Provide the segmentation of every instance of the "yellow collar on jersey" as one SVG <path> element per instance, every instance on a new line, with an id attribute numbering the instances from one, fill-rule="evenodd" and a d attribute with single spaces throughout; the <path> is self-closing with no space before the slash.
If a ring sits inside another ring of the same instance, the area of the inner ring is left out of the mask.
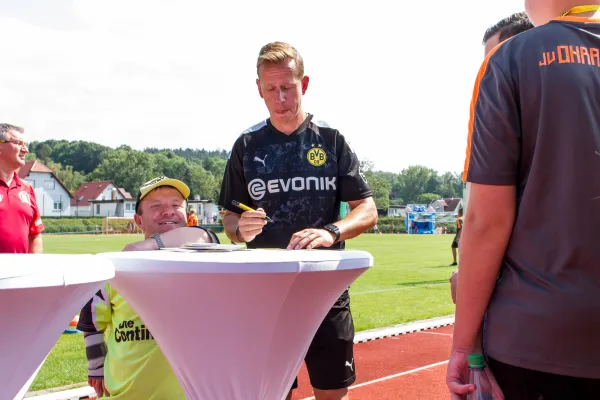
<path id="1" fill-rule="evenodd" d="M 566 16 L 570 14 L 578 14 L 600 10 L 600 5 L 581 5 L 583 6 L 578 6 L 574 7 L 562 14 L 561 15 L 562 17 Z"/>

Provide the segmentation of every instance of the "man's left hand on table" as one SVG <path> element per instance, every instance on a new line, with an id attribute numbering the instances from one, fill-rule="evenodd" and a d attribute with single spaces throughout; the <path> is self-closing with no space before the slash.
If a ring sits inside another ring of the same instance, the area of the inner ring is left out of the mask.
<path id="1" fill-rule="evenodd" d="M 303 249 L 311 249 L 321 247 L 331 247 L 335 243 L 335 239 L 332 233 L 324 229 L 305 229 L 298 232 L 293 235 L 287 248 L 292 250 Z"/>

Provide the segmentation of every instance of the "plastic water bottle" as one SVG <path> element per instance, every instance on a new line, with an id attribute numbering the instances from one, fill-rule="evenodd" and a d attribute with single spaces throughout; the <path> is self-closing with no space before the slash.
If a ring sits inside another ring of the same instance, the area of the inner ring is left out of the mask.
<path id="1" fill-rule="evenodd" d="M 467 400 L 493 400 L 491 385 L 484 371 L 485 366 L 484 359 L 482 354 L 470 354 L 468 357 L 468 362 L 470 373 L 470 378 L 469 383 L 475 385 L 475 391 L 467 395 Z"/>

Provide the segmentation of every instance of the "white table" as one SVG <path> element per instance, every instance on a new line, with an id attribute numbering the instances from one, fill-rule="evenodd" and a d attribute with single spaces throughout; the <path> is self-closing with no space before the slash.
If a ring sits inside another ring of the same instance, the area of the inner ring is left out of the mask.
<path id="1" fill-rule="evenodd" d="M 109 280 L 114 277 L 114 267 L 106 258 L 89 255 L 27 254 L 0 254 L 0 319 L 2 323 L 0 331 L 0 400 L 12 400 L 15 396 L 22 397 L 31 383 L 36 371 L 71 320 L 88 300 Z"/>
<path id="2" fill-rule="evenodd" d="M 305 250 L 246 250 L 227 253 L 183 253 L 164 251 L 105 253 L 112 261 L 117 274 L 111 283 L 139 314 L 164 352 L 180 382 L 189 400 L 272 400 L 284 398 L 298 372 L 313 336 L 329 309 L 348 286 L 374 263 L 370 253 L 355 251 Z"/>

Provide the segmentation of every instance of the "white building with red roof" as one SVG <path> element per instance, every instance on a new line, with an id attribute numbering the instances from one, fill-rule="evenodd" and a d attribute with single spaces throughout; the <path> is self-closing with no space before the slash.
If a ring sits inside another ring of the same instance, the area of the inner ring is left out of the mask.
<path id="1" fill-rule="evenodd" d="M 92 216 L 113 217 L 132 217 L 135 213 L 135 199 L 127 192 L 122 188 L 120 188 L 111 181 L 102 181 L 98 182 L 86 182 L 81 185 L 74 194 L 71 200 L 71 215 L 82 217 Z"/>
<path id="2" fill-rule="evenodd" d="M 34 189 L 36 196 L 36 200 L 41 216 L 71 216 L 71 211 L 70 204 L 73 196 L 52 170 L 37 160 L 27 161 L 24 166 L 19 169 L 18 174 L 19 178 L 31 185 Z"/>

